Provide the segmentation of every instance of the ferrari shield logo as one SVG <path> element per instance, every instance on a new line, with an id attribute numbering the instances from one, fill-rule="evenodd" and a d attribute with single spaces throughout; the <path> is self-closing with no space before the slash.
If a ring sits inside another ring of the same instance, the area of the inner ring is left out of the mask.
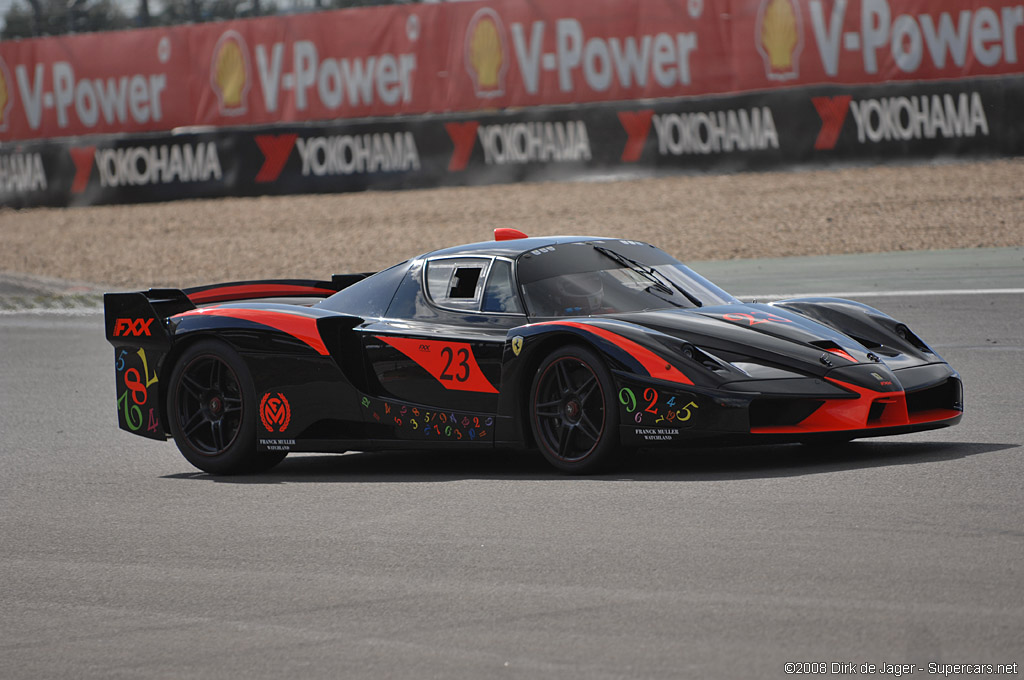
<path id="1" fill-rule="evenodd" d="M 518 356 L 521 352 L 524 338 L 521 336 L 516 336 L 512 338 L 512 348 L 514 355 Z"/>

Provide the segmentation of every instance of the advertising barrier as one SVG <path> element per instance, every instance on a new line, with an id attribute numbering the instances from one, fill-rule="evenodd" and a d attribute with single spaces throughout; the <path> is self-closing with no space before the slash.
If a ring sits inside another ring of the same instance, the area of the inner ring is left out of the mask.
<path id="1" fill-rule="evenodd" d="M 1014 76 L 957 81 L 891 83 L 877 86 L 813 87 L 724 96 L 590 104 L 577 107 L 536 107 L 504 112 L 412 116 L 387 119 L 166 133 L 30 141 L 0 150 L 0 204 L 18 207 L 42 205 L 56 206 L 167 200 L 202 197 L 357 191 L 573 178 L 591 175 L 646 175 L 667 171 L 744 170 L 851 162 L 873 162 L 947 156 L 990 156 L 1024 154 L 1024 129 L 1017 113 L 1024 109 L 1024 77 Z"/>
<path id="2" fill-rule="evenodd" d="M 382 189 L 568 177 L 589 173 L 649 173 L 661 170 L 754 169 L 794 164 L 1022 153 L 1019 109 L 1024 98 L 1024 0 L 668 0 L 498 0 L 486 2 L 399 5 L 0 43 L 0 206 L 69 205 L 219 196 Z"/>

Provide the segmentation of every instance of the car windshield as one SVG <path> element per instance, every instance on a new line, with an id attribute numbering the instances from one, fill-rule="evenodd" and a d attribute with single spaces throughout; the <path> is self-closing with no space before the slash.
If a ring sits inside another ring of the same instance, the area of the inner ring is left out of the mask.
<path id="1" fill-rule="evenodd" d="M 603 240 L 592 242 L 578 242 L 549 246 L 525 253 L 518 260 L 518 274 L 528 312 L 533 317 L 555 317 L 599 315 L 679 308 L 691 308 L 735 302 L 734 298 L 665 253 L 649 245 L 633 241 Z"/>

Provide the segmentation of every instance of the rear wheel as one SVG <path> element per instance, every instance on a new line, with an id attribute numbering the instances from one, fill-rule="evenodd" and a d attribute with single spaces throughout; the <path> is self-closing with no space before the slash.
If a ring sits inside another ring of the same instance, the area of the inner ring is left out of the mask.
<path id="1" fill-rule="evenodd" d="M 603 361 L 592 350 L 579 346 L 569 346 L 552 352 L 541 364 L 532 385 L 530 406 L 531 420 L 534 435 L 541 452 L 550 463 L 562 471 L 574 474 L 586 474 L 608 469 L 618 454 L 618 415 L 612 396 L 614 391 L 611 376 Z"/>
<path id="2" fill-rule="evenodd" d="M 232 348 L 221 342 L 203 339 L 185 351 L 172 372 L 168 394 L 168 411 L 170 430 L 181 453 L 195 467 L 213 474 L 238 474 L 266 470 L 281 462 L 286 453 L 256 453 L 256 429 L 257 407 L 251 376 L 244 362 Z"/>

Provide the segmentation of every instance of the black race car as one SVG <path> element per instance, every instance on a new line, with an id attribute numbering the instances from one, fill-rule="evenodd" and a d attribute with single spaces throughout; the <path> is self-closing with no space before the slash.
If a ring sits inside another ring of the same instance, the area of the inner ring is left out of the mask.
<path id="1" fill-rule="evenodd" d="M 538 449 L 557 469 L 574 474 L 603 470 L 623 452 L 636 447 L 667 446 L 685 450 L 690 443 L 838 440 L 913 432 L 955 425 L 963 414 L 962 384 L 957 373 L 907 326 L 864 304 L 832 298 L 793 299 L 771 304 L 744 304 L 654 246 L 632 240 L 580 237 L 531 237 L 509 229 L 497 230 L 495 240 L 435 251 L 376 273 L 334 276 L 330 281 L 247 281 L 184 290 L 162 289 L 105 295 L 105 334 L 114 347 L 119 427 L 161 441 L 171 435 L 188 462 L 210 473 L 227 474 L 267 470 L 293 451 L 340 452 L 351 450 L 445 447 Z"/>

